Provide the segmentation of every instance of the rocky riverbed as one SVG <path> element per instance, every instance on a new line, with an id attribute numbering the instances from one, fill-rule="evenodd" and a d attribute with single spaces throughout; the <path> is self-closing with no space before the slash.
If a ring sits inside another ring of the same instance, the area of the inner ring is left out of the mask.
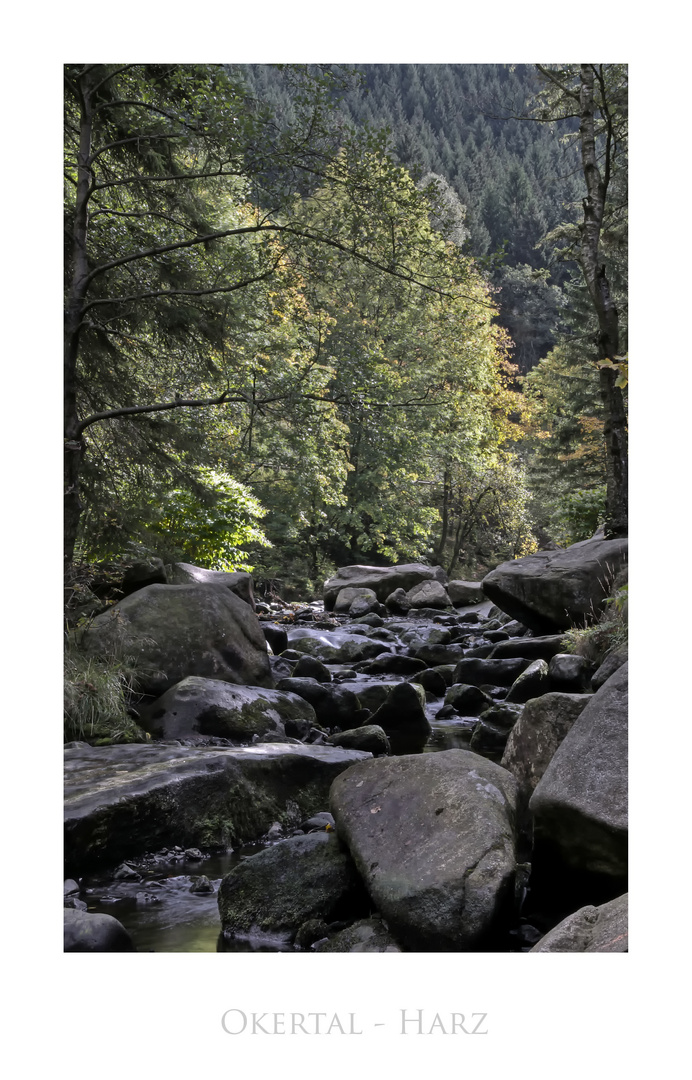
<path id="1" fill-rule="evenodd" d="M 129 950 L 472 951 L 626 951 L 626 652 L 614 652 L 599 669 L 566 650 L 564 610 L 574 609 L 574 623 L 608 597 L 603 573 L 622 574 L 627 542 L 598 540 L 502 565 L 482 583 L 448 582 L 440 567 L 346 567 L 325 585 L 323 601 L 302 605 L 256 603 L 248 575 L 227 575 L 183 565 L 139 576 L 137 590 L 93 620 L 83 646 L 97 655 L 116 640 L 139 658 L 138 721 L 151 735 L 146 743 L 115 746 L 67 745 L 65 753 L 66 950 L 73 951 Z"/>

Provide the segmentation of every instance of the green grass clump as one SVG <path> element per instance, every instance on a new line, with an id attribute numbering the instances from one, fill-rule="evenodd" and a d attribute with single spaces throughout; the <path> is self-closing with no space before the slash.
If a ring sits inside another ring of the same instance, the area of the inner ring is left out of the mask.
<path id="1" fill-rule="evenodd" d="M 566 651 L 574 653 L 600 665 L 608 653 L 614 649 L 626 646 L 628 642 L 628 586 L 626 584 L 616 589 L 606 601 L 604 610 L 594 624 L 582 629 L 572 628 L 566 632 Z"/>
<path id="2" fill-rule="evenodd" d="M 138 725 L 129 711 L 129 702 L 134 684 L 135 670 L 126 662 L 116 658 L 105 659 L 87 656 L 81 650 L 73 640 L 67 644 L 64 663 L 64 741 L 83 741 L 98 745 L 110 743 L 145 742 L 149 737 Z"/>

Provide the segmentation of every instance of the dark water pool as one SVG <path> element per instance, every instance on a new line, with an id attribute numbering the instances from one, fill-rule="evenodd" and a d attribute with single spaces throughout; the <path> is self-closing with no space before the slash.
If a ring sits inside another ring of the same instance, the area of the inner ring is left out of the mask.
<path id="1" fill-rule="evenodd" d="M 141 871 L 141 881 L 119 881 L 96 875 L 83 879 L 80 898 L 87 903 L 88 912 L 109 914 L 117 918 L 128 931 L 138 952 L 282 951 L 290 946 L 278 939 L 262 937 L 235 941 L 231 950 L 226 942 L 220 941 L 220 922 L 216 896 L 222 877 L 242 859 L 262 850 L 263 845 L 248 845 L 237 851 L 215 855 L 202 861 L 189 860 L 176 864 L 162 864 L 154 869 Z M 200 875 L 205 875 L 212 883 L 213 893 L 191 892 L 193 880 Z"/>

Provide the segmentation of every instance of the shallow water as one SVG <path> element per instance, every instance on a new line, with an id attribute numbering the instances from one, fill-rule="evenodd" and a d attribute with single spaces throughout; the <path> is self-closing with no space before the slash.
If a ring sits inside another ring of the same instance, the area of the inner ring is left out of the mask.
<path id="1" fill-rule="evenodd" d="M 184 863 L 162 865 L 142 874 L 142 881 L 115 881 L 111 878 L 93 876 L 82 881 L 87 890 L 79 895 L 87 903 L 89 912 L 104 913 L 116 917 L 128 931 L 138 952 L 218 952 L 220 928 L 217 894 L 221 879 L 243 858 L 262 850 L 263 846 L 255 844 L 224 854 L 215 855 L 202 861 L 186 859 Z M 190 891 L 193 878 L 203 874 L 210 879 L 214 889 L 213 893 L 194 893 Z M 265 941 L 238 942 L 238 951 L 277 951 L 277 942 L 268 947 Z"/>

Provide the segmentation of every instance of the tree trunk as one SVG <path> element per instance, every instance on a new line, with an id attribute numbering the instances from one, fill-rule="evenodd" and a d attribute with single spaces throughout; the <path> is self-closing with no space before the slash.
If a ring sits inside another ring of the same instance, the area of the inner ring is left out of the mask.
<path id="1" fill-rule="evenodd" d="M 87 253 L 88 219 L 88 206 L 91 190 L 92 176 L 90 159 L 92 138 L 93 92 L 97 82 L 97 69 L 91 66 L 81 78 L 80 142 L 78 163 L 77 186 L 72 238 L 72 274 L 65 315 L 64 377 L 64 558 L 66 574 L 73 560 L 82 506 L 79 494 L 79 486 L 84 450 L 84 441 L 79 429 L 76 376 L 82 318 L 88 283 L 89 267 Z"/>
<path id="2" fill-rule="evenodd" d="M 584 218 L 581 234 L 581 266 L 599 326 L 598 343 L 599 359 L 614 362 L 619 354 L 619 329 L 617 309 L 612 299 L 605 265 L 600 263 L 600 240 L 613 151 L 613 135 L 606 101 L 601 105 L 606 123 L 603 174 L 599 167 L 596 144 L 594 90 L 594 71 L 592 65 L 585 64 L 580 66 L 580 131 L 582 166 L 587 188 L 587 196 L 583 202 Z M 627 425 L 622 391 L 615 385 L 618 371 L 606 366 L 600 369 L 600 390 L 605 412 L 606 472 L 606 535 L 615 536 L 627 535 L 628 511 Z"/>

